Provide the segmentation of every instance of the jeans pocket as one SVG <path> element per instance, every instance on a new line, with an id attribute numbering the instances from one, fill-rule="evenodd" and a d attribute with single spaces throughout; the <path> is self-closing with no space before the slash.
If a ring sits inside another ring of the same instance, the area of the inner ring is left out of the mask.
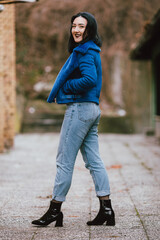
<path id="1" fill-rule="evenodd" d="M 94 121 L 95 117 L 95 114 L 94 103 L 88 103 L 84 102 L 86 103 L 79 103 L 77 107 L 78 107 L 78 119 L 84 122 L 89 122 Z"/>

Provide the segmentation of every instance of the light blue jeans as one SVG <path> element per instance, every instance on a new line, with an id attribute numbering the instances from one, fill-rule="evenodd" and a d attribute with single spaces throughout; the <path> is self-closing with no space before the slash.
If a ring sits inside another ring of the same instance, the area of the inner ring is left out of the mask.
<path id="1" fill-rule="evenodd" d="M 77 154 L 80 148 L 85 164 L 85 167 L 90 170 L 93 180 L 95 186 L 95 190 L 98 197 L 103 196 L 110 195 L 110 190 L 108 176 L 103 162 L 100 157 L 99 151 L 98 136 L 98 131 L 97 129 L 100 117 L 100 109 L 98 105 L 94 103 L 90 102 L 86 102 L 82 103 L 74 103 L 68 104 L 65 114 L 64 119 L 61 130 L 60 139 L 56 161 L 57 169 L 54 186 L 52 199 L 64 202 L 71 184 L 73 171 L 76 158 Z"/>

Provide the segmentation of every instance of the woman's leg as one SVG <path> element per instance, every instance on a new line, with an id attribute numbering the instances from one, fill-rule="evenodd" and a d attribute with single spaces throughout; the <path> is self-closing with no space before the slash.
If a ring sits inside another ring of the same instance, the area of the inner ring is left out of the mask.
<path id="1" fill-rule="evenodd" d="M 63 214 L 61 211 L 61 205 L 64 200 L 67 193 L 71 184 L 72 174 L 77 153 L 86 134 L 87 129 L 82 127 L 81 123 L 78 118 L 77 104 L 72 104 L 67 107 L 61 131 L 60 141 L 58 150 L 57 159 L 57 171 L 53 193 L 52 201 L 50 202 L 50 206 L 46 213 L 40 218 L 36 220 L 32 221 L 32 224 L 46 226 L 52 222 L 56 221 L 56 226 L 63 226 Z"/>
<path id="2" fill-rule="evenodd" d="M 114 226 L 115 224 L 115 216 L 114 212 L 112 208 L 111 201 L 109 198 L 110 193 L 110 189 L 108 177 L 105 167 L 100 157 L 99 151 L 98 136 L 97 129 L 100 116 L 99 116 L 88 132 L 85 138 L 81 147 L 81 152 L 83 156 L 84 162 L 85 160 L 85 167 L 89 169 L 93 179 L 95 185 L 95 189 L 98 197 L 99 197 L 100 206 L 99 211 L 97 215 L 92 221 L 88 221 L 86 225 L 102 225 L 105 221 L 107 226 Z"/>

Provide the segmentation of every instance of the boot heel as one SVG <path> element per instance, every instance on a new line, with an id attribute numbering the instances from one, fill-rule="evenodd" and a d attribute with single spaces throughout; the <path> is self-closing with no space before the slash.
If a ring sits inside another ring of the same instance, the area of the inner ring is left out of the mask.
<path id="1" fill-rule="evenodd" d="M 64 213 L 60 212 L 58 217 L 56 221 L 55 227 L 63 227 L 63 214 Z"/>
<path id="2" fill-rule="evenodd" d="M 113 218 L 115 217 L 111 218 L 106 221 L 106 226 L 115 226 L 115 218 Z"/>

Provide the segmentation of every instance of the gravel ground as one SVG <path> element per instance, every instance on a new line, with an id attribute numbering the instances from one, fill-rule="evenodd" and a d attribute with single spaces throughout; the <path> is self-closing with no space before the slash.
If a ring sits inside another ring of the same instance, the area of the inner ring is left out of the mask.
<path id="1" fill-rule="evenodd" d="M 67 196 L 67 200 L 62 206 L 62 210 L 64 214 L 64 227 L 60 228 L 55 228 L 53 223 L 46 227 L 40 228 L 32 225 L 31 221 L 41 216 L 48 208 L 51 196 L 56 171 L 55 164 L 56 155 L 59 137 L 58 133 L 45 133 L 41 134 L 22 134 L 15 137 L 15 147 L 10 151 L 0 155 L 0 239 L 5 240 L 67 240 L 71 239 L 92 240 L 114 239 L 121 240 L 156 240 L 160 239 L 160 209 L 159 205 L 160 195 L 160 163 L 160 147 L 156 142 L 155 138 L 142 135 L 133 135 L 99 134 L 100 150 L 101 156 L 105 164 L 110 179 L 112 204 L 116 215 L 116 226 L 112 227 L 105 226 L 87 226 L 86 222 L 95 216 L 99 207 L 91 177 L 87 169 L 85 169 L 81 155 L 78 154 L 71 188 Z"/>

